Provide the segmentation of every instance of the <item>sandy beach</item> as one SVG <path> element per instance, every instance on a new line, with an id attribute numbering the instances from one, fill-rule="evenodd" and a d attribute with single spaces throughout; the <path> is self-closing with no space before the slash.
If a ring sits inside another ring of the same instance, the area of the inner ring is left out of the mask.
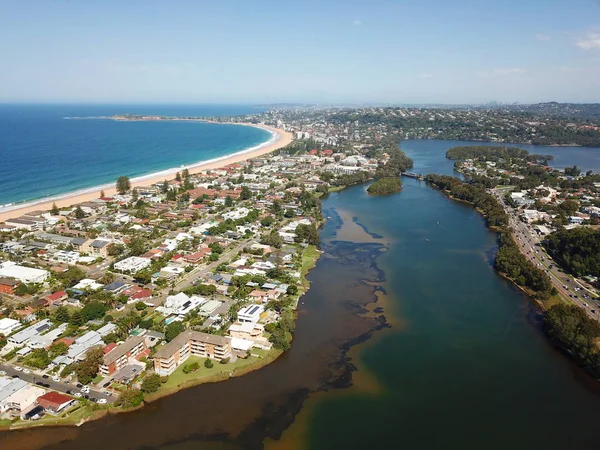
<path id="1" fill-rule="evenodd" d="M 267 144 L 252 150 L 240 152 L 229 156 L 225 156 L 211 161 L 188 165 L 183 167 L 170 169 L 154 176 L 147 176 L 131 179 L 132 187 L 145 186 L 172 179 L 177 171 L 187 168 L 191 174 L 198 173 L 205 170 L 216 169 L 234 163 L 261 156 L 288 145 L 293 139 L 292 134 L 283 130 L 264 125 L 258 125 L 247 123 L 241 123 L 236 125 L 252 126 L 269 131 L 276 137 Z M 21 206 L 17 205 L 11 209 L 0 212 L 0 222 L 23 215 L 29 212 L 41 210 L 51 210 L 53 202 L 59 207 L 65 207 L 99 198 L 102 189 L 107 197 L 116 194 L 115 179 L 113 183 L 90 189 L 83 193 L 66 194 L 57 198 L 31 203 L 25 203 Z"/>

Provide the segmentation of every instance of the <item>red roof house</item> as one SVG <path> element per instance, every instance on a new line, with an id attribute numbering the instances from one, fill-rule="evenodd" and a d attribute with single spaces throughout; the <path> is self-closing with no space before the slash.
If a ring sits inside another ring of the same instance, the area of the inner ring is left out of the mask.
<path id="1" fill-rule="evenodd" d="M 48 413 L 56 414 L 69 406 L 75 401 L 72 397 L 57 392 L 51 391 L 37 398 L 37 403 L 45 409 Z"/>

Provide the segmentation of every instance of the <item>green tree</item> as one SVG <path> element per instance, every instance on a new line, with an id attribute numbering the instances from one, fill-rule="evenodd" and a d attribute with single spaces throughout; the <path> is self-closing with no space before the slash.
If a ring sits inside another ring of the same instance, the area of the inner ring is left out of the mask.
<path id="1" fill-rule="evenodd" d="M 103 360 L 104 352 L 102 346 L 98 346 L 92 348 L 87 351 L 83 360 L 75 364 L 74 370 L 80 383 L 84 384 L 88 384 L 98 375 L 99 366 Z"/>
<path id="2" fill-rule="evenodd" d="M 78 219 L 82 219 L 85 217 L 85 213 L 84 212 L 79 205 L 75 210 L 75 217 Z"/>
<path id="3" fill-rule="evenodd" d="M 144 378 L 141 385 L 141 391 L 144 393 L 149 393 L 156 392 L 160 388 L 161 384 L 161 379 L 159 375 L 155 373 L 153 373 Z"/>
<path id="4" fill-rule="evenodd" d="M 51 214 L 55 216 L 59 215 L 60 212 L 56 204 L 57 203 L 53 203 L 51 211 Z"/>
<path id="5" fill-rule="evenodd" d="M 233 200 L 231 196 L 229 195 L 228 194 L 225 198 L 225 206 L 229 207 L 233 206 Z"/>
<path id="6" fill-rule="evenodd" d="M 184 331 L 184 326 L 181 322 L 177 321 L 174 321 L 167 325 L 165 329 L 165 338 L 167 342 L 170 342 L 182 332 Z"/>
<path id="7" fill-rule="evenodd" d="M 97 301 L 93 301 L 86 304 L 81 311 L 82 316 L 84 321 L 100 319 L 104 316 L 108 308 L 106 305 L 101 303 Z"/>
<path id="8" fill-rule="evenodd" d="M 69 348 L 67 344 L 61 341 L 52 344 L 49 348 L 49 353 L 52 358 L 54 358 L 58 356 L 64 355 L 68 352 L 68 348 Z"/>
<path id="9" fill-rule="evenodd" d="M 125 409 L 132 408 L 139 406 L 143 401 L 143 394 L 140 390 L 132 388 L 128 388 L 122 392 L 117 401 L 116 404 L 121 407 Z"/>
<path id="10" fill-rule="evenodd" d="M 204 364 L 205 368 L 209 369 L 213 368 L 214 365 L 210 358 L 206 358 L 206 361 L 205 359 Z"/>
<path id="11" fill-rule="evenodd" d="M 56 311 L 55 316 L 56 321 L 63 323 L 69 322 L 70 318 L 68 309 L 63 306 L 59 306 Z"/>
<path id="12" fill-rule="evenodd" d="M 247 186 L 243 186 L 240 195 L 240 199 L 243 200 L 247 200 L 251 198 L 252 198 L 252 192 Z"/>
<path id="13" fill-rule="evenodd" d="M 117 180 L 116 185 L 116 189 L 118 193 L 122 195 L 123 194 L 127 193 L 131 188 L 131 184 L 129 178 L 126 176 L 120 176 Z"/>
<path id="14" fill-rule="evenodd" d="M 74 326 L 79 327 L 84 324 L 84 319 L 82 314 L 80 310 L 77 310 L 73 312 L 73 313 L 70 317 L 69 323 Z"/>

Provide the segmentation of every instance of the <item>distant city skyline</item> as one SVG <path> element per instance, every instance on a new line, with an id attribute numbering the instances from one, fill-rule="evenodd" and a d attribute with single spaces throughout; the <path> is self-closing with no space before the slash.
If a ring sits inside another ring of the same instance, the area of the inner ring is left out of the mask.
<path id="1" fill-rule="evenodd" d="M 0 25 L 5 37 L 0 44 L 0 103 L 192 103 L 449 104 L 479 104 L 491 101 L 529 103 L 550 101 L 569 102 L 600 102 L 600 0 L 543 1 L 529 0 L 496 2 L 468 0 L 382 1 L 237 1 L 220 2 L 145 0 L 91 2 L 82 0 L 51 2 L 40 0 L 9 1 L 0 4 Z"/>

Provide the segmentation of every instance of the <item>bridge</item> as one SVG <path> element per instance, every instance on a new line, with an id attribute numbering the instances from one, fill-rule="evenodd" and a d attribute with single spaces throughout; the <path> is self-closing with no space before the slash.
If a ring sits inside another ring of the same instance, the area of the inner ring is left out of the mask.
<path id="1" fill-rule="evenodd" d="M 402 172 L 401 175 L 423 181 L 425 177 L 423 174 L 411 172 Z"/>

